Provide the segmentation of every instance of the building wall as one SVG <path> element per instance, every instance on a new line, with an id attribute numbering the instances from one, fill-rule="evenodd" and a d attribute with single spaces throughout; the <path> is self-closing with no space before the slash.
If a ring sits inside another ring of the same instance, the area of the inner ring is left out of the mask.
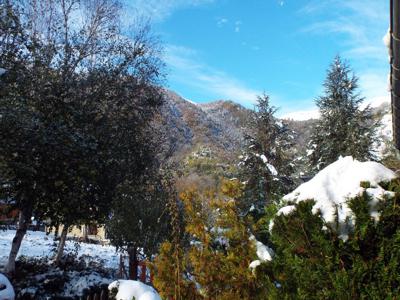
<path id="1" fill-rule="evenodd" d="M 82 225 L 80 226 L 72 226 L 69 230 L 67 234 L 67 237 L 81 238 L 85 238 L 85 230 L 87 230 L 87 238 L 92 239 L 100 241 L 107 241 L 106 234 L 105 226 L 103 225 Z M 60 235 L 62 231 L 64 226 L 60 224 L 59 229 L 59 233 Z M 49 231 L 50 229 L 50 233 L 54 234 L 55 232 L 55 228 L 48 228 Z M 89 228 L 89 226 L 91 227 L 93 228 Z M 95 231 L 94 229 L 93 227 L 95 227 Z"/>
<path id="2" fill-rule="evenodd" d="M 0 204 L 0 221 L 13 221 L 17 219 L 19 212 L 19 210 L 15 209 L 10 209 L 10 206 L 5 204 Z"/>

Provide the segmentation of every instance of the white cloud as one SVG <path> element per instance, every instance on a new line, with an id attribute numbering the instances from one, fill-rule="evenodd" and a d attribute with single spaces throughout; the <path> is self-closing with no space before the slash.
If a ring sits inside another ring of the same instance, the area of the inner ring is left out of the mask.
<path id="1" fill-rule="evenodd" d="M 126 14 L 125 18 L 132 18 L 132 16 L 143 16 L 150 19 L 155 22 L 162 21 L 173 14 L 177 10 L 186 8 L 199 6 L 209 4 L 214 2 L 214 0 L 123 0 L 126 6 Z"/>
<path id="2" fill-rule="evenodd" d="M 360 86 L 362 95 L 366 97 L 367 102 L 371 102 L 375 98 L 387 97 L 387 74 L 389 67 L 387 60 L 387 51 L 382 41 L 382 37 L 385 35 L 389 20 L 389 9 L 387 1 L 367 0 L 313 0 L 301 9 L 298 13 L 307 15 L 308 19 L 322 19 L 318 17 L 323 17 L 323 21 L 315 21 L 301 30 L 304 32 L 325 35 L 330 35 L 335 34 L 340 35 L 340 45 L 346 50 L 341 53 L 346 59 L 350 59 L 351 64 L 355 70 L 357 75 L 360 79 Z"/>
<path id="3" fill-rule="evenodd" d="M 289 119 L 299 121 L 303 121 L 311 119 L 318 119 L 320 116 L 318 109 L 312 109 L 308 110 L 302 110 L 284 114 L 279 118 L 284 119 Z"/>
<path id="4" fill-rule="evenodd" d="M 221 27 L 228 23 L 230 21 L 226 18 L 222 17 L 223 18 L 217 18 L 217 26 L 220 27 Z"/>
<path id="5" fill-rule="evenodd" d="M 241 26 L 243 24 L 242 21 L 236 21 L 235 24 L 235 32 L 238 33 L 240 32 Z"/>
<path id="6" fill-rule="evenodd" d="M 173 80 L 194 88 L 198 91 L 211 96 L 211 97 L 234 101 L 250 108 L 256 101 L 257 95 L 261 95 L 261 91 L 256 90 L 247 86 L 242 82 L 236 78 L 222 71 L 209 66 L 201 62 L 200 55 L 194 50 L 189 48 L 171 45 L 169 45 L 166 50 L 166 62 L 169 68 L 172 69 L 171 76 Z"/>

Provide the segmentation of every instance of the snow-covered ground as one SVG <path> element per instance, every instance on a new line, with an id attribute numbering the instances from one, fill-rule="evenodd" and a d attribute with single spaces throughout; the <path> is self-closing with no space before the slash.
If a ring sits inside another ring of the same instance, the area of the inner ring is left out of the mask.
<path id="1" fill-rule="evenodd" d="M 105 268 L 109 268 L 117 270 L 119 265 L 119 256 L 114 246 L 81 243 L 77 243 L 73 241 L 67 241 L 65 249 L 67 253 L 77 251 L 78 258 L 83 257 L 89 261 L 95 261 L 102 264 Z M 38 258 L 46 256 L 51 257 L 53 256 L 55 247 L 53 235 L 47 235 L 43 232 L 35 231 L 28 231 L 22 242 L 21 247 L 19 252 L 19 256 L 33 257 Z M 0 268 L 5 265 L 10 251 L 12 239 L 14 238 L 15 230 L 8 230 L 4 231 L 0 231 Z"/>
<path id="2" fill-rule="evenodd" d="M 28 231 L 22 242 L 18 257 L 25 256 L 23 257 L 37 259 L 45 266 L 35 272 L 30 274 L 24 279 L 24 283 L 19 282 L 18 296 L 29 295 L 34 298 L 40 293 L 41 298 L 43 295 L 44 285 L 49 282 L 58 278 L 63 280 L 61 287 L 62 295 L 58 296 L 69 296 L 73 297 L 82 295 L 83 290 L 91 286 L 99 286 L 102 284 L 108 284 L 115 279 L 114 275 L 118 269 L 119 265 L 119 254 L 113 246 L 81 243 L 73 241 L 67 241 L 65 247 L 65 253 L 72 253 L 85 262 L 87 267 L 67 268 L 60 268 L 51 264 L 51 260 L 53 256 L 56 245 L 53 239 L 54 235 L 47 235 L 43 232 L 38 232 Z M 6 263 L 10 249 L 12 240 L 15 234 L 15 230 L 8 230 L 4 231 L 0 231 L 0 271 Z M 100 269 L 95 266 L 100 266 Z"/>

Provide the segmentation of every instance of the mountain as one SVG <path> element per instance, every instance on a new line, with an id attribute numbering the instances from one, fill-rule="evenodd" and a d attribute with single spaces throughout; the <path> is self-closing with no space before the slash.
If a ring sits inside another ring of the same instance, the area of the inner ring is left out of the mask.
<path id="1" fill-rule="evenodd" d="M 157 127 L 163 136 L 160 142 L 160 152 L 173 161 L 178 162 L 186 159 L 191 155 L 210 156 L 227 164 L 231 163 L 237 159 L 244 145 L 244 136 L 249 130 L 249 121 L 252 115 L 252 110 L 247 109 L 242 106 L 231 101 L 220 100 L 209 103 L 200 104 L 187 100 L 170 90 L 163 90 L 165 100 L 160 112 L 157 122 Z M 314 115 L 310 115 L 310 120 L 300 120 L 286 119 L 285 121 L 296 134 L 294 135 L 296 152 L 301 156 L 305 155 L 311 132 L 315 122 Z M 376 118 L 383 118 L 383 124 L 378 134 L 383 137 L 384 142 L 377 146 L 377 151 L 382 154 L 386 148 L 386 142 L 391 139 L 391 116 L 389 103 L 385 102 L 373 107 Z"/>
<path id="2" fill-rule="evenodd" d="M 179 160 L 200 147 L 213 149 L 212 151 L 230 159 L 237 157 L 244 143 L 244 137 L 251 111 L 238 104 L 228 101 L 221 100 L 205 104 L 197 104 L 187 100 L 172 91 L 164 90 L 165 102 L 161 109 L 160 116 L 158 121 L 160 130 L 163 137 L 162 150 L 166 155 L 174 160 Z"/>

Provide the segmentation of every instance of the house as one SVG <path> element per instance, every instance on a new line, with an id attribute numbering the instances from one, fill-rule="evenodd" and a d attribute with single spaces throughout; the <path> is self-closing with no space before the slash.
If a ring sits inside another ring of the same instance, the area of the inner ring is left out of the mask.
<path id="1" fill-rule="evenodd" d="M 13 208 L 8 204 L 1 200 L 0 201 L 0 225 L 8 225 L 15 224 L 17 220 L 19 212 L 18 209 Z"/>
<path id="2" fill-rule="evenodd" d="M 108 243 L 109 241 L 107 237 L 107 233 L 106 229 L 104 225 L 92 224 L 84 225 L 72 226 L 67 233 L 67 237 L 85 241 L 89 241 L 97 243 Z M 46 232 L 58 235 L 63 231 L 63 225 L 56 227 L 47 227 Z"/>

